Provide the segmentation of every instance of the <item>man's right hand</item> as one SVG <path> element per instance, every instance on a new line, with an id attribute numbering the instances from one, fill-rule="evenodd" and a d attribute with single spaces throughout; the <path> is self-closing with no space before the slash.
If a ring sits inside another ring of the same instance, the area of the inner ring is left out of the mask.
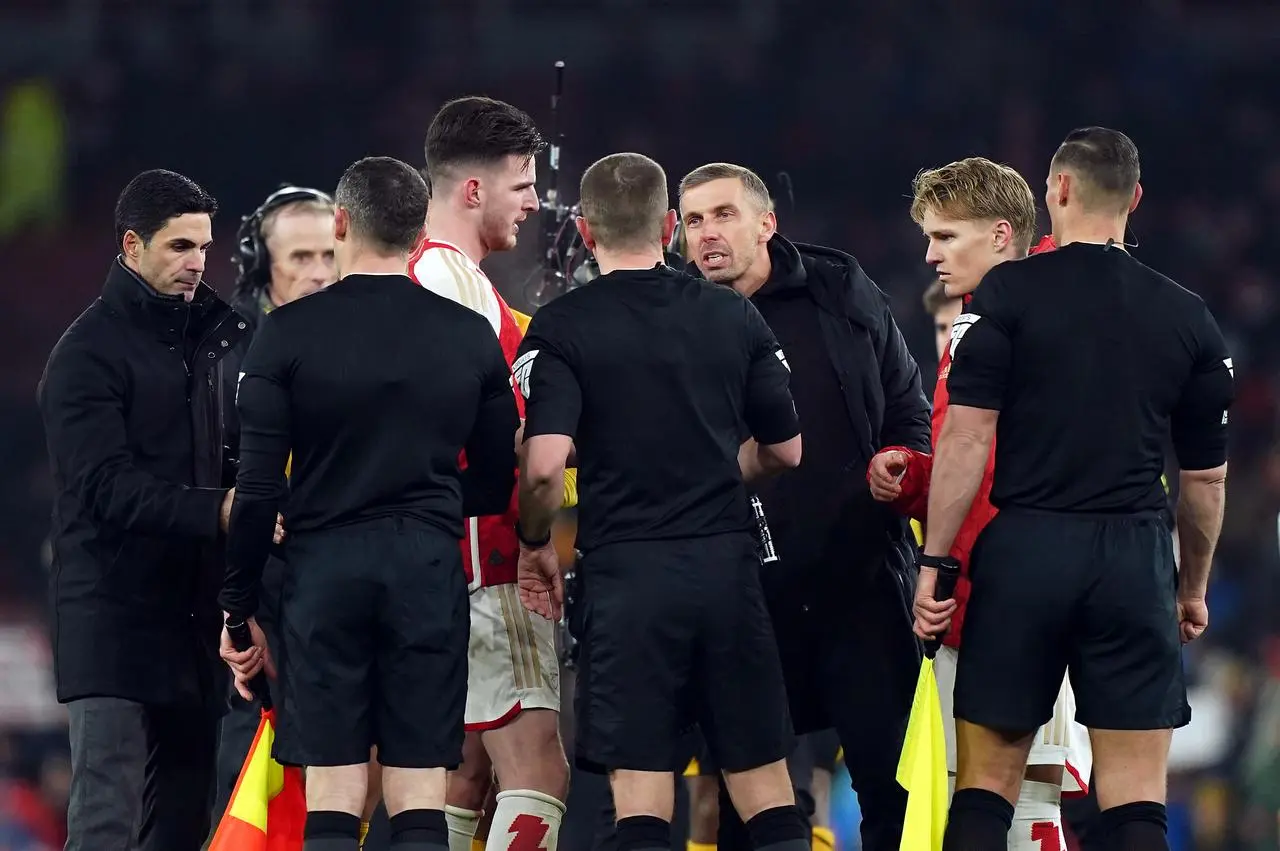
<path id="1" fill-rule="evenodd" d="M 1200 637 L 1207 628 L 1209 620 L 1207 604 L 1203 597 L 1180 597 L 1177 602 L 1177 609 L 1181 639 L 1184 645 Z"/>
<path id="2" fill-rule="evenodd" d="M 221 506 L 219 518 L 219 528 L 224 533 L 228 531 L 231 511 L 234 500 L 235 488 L 233 487 L 225 493 Z"/>
<path id="3" fill-rule="evenodd" d="M 871 492 L 874 499 L 881 502 L 892 502 L 902 495 L 902 488 L 900 482 L 907 469 L 909 458 L 908 454 L 900 450 L 888 450 L 877 453 L 870 461 L 868 478 Z"/>

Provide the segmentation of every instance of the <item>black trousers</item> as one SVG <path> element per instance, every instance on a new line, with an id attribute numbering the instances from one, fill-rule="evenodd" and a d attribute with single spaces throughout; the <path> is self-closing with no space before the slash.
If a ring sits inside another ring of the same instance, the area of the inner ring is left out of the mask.
<path id="1" fill-rule="evenodd" d="M 66 851 L 101 851 L 105 849 L 136 849 L 140 851 L 199 851 L 210 833 L 215 759 L 217 721 L 207 708 L 198 706 L 150 706 L 121 699 L 104 697 L 78 700 L 69 703 L 72 770 Z"/>

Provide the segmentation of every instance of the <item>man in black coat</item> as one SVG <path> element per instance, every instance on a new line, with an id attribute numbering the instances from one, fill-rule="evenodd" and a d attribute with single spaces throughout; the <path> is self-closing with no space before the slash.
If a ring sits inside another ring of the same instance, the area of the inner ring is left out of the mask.
<path id="1" fill-rule="evenodd" d="M 914 542 L 907 524 L 872 499 L 864 472 L 871 457 L 883 446 L 900 444 L 927 451 L 930 444 L 930 406 L 921 389 L 919 372 L 889 311 L 888 300 L 851 255 L 824 247 L 794 244 L 777 234 L 772 201 L 761 178 L 742 166 L 716 162 L 694 170 L 680 182 L 680 212 L 688 256 L 707 279 L 730 286 L 752 300 L 775 333 L 791 369 L 792 391 L 806 438 L 801 467 L 758 487 L 754 496 L 772 545 L 761 548 L 763 583 L 781 653 L 796 733 L 836 728 L 862 812 L 862 847 L 868 851 L 897 851 L 907 795 L 894 779 L 919 669 L 920 651 L 912 632 Z M 719 846 L 734 845 L 733 808 L 723 799 Z"/>
<path id="2" fill-rule="evenodd" d="M 196 851 L 206 839 L 210 824 L 218 716 L 226 701 L 225 667 L 218 658 L 221 613 L 215 601 L 224 571 L 221 543 L 232 501 L 223 465 L 225 411 L 233 404 L 224 389 L 220 363 L 248 326 L 202 279 L 216 201 L 192 180 L 172 172 L 154 169 L 137 175 L 120 194 L 114 217 L 119 256 L 111 263 L 102 294 L 71 324 L 50 354 L 38 391 L 56 493 L 52 521 L 53 656 L 58 700 L 69 705 L 72 770 L 67 849 L 141 849 L 145 851 Z"/>

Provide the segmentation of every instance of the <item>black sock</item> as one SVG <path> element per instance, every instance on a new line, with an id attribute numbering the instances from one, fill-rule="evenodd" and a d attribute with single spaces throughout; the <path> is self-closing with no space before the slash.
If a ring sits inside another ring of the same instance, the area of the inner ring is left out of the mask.
<path id="1" fill-rule="evenodd" d="M 1105 847 L 1119 851 L 1168 851 L 1166 806 L 1153 802 L 1134 802 L 1101 811 L 1099 824 Z"/>
<path id="2" fill-rule="evenodd" d="M 358 851 L 359 845 L 360 817 L 356 815 L 334 811 L 310 811 L 306 816 L 303 851 Z"/>
<path id="3" fill-rule="evenodd" d="M 767 809 L 752 817 L 745 825 L 755 851 L 811 851 L 812 839 L 812 831 L 798 807 L 793 805 Z"/>
<path id="4" fill-rule="evenodd" d="M 952 799 L 942 851 L 1006 851 L 1008 832 L 1012 823 L 1014 806 L 996 793 L 986 790 L 974 788 L 958 789 Z"/>
<path id="5" fill-rule="evenodd" d="M 448 846 L 448 832 L 445 814 L 443 810 L 430 809 L 405 810 L 390 817 L 390 848 L 396 851 L 437 851 Z"/>
<path id="6" fill-rule="evenodd" d="M 618 851 L 643 851 L 644 849 L 666 851 L 671 848 L 671 826 L 669 822 L 654 816 L 631 816 L 617 820 L 616 835 Z"/>

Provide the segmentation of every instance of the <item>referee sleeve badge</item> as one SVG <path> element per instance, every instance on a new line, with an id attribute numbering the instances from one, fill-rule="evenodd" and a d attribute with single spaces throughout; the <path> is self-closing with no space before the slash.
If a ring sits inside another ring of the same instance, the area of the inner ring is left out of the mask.
<path id="1" fill-rule="evenodd" d="M 535 349 L 527 352 L 519 357 L 512 365 L 512 372 L 514 380 L 524 398 L 528 400 L 530 396 L 530 379 L 533 363 L 540 350 Z"/>
<path id="2" fill-rule="evenodd" d="M 954 320 L 952 328 L 949 349 L 951 357 L 954 358 L 958 346 L 961 340 L 970 328 L 978 322 L 981 317 L 979 315 L 970 313 L 962 313 Z"/>

